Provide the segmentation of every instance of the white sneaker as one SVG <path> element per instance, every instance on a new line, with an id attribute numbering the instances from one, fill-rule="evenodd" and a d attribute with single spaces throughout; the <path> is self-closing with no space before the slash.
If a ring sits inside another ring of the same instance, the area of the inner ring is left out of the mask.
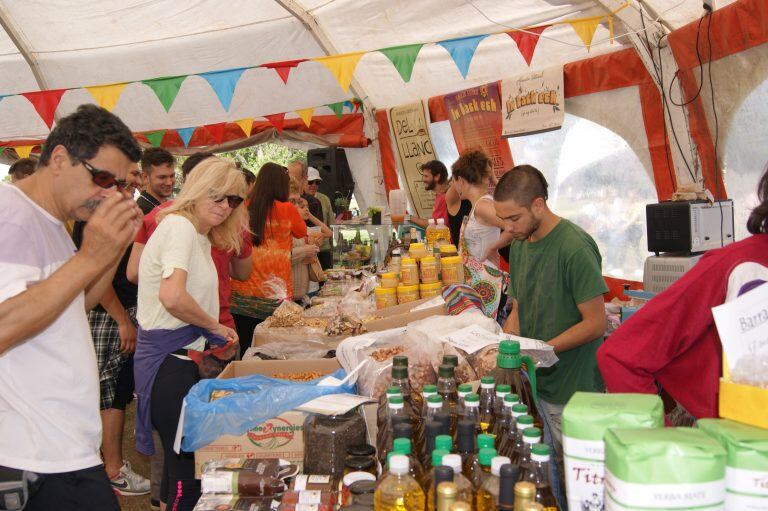
<path id="1" fill-rule="evenodd" d="M 150 493 L 150 481 L 132 470 L 130 462 L 125 460 L 117 477 L 110 480 L 111 486 L 116 494 L 124 496 L 131 496 L 144 495 Z"/>

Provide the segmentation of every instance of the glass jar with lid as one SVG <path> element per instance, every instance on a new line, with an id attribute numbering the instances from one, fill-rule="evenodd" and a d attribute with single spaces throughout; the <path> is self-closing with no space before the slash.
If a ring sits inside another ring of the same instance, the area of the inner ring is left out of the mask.
<path id="1" fill-rule="evenodd" d="M 340 479 L 343 475 L 347 454 L 347 449 L 351 446 L 366 443 L 366 422 L 356 407 L 355 409 L 341 415 L 331 415 L 311 414 L 304 420 L 303 436 L 305 448 L 303 472 L 309 474 L 330 475 Z"/>

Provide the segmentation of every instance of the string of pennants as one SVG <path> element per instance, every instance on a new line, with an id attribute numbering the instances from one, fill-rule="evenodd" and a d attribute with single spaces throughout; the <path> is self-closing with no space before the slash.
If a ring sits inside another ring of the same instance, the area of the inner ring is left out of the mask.
<path id="1" fill-rule="evenodd" d="M 350 86 L 354 72 L 361 58 L 367 54 L 380 52 L 390 60 L 404 82 L 409 83 L 417 57 L 425 44 L 435 44 L 442 47 L 449 53 L 463 78 L 467 76 L 471 62 L 480 43 L 490 35 L 507 34 L 514 42 L 529 67 L 542 32 L 556 25 L 570 25 L 589 51 L 597 27 L 603 20 L 607 20 L 611 42 L 613 42 L 613 15 L 628 5 L 627 3 L 606 15 L 555 22 L 550 24 L 439 41 L 432 43 L 420 43 L 306 59 L 266 63 L 256 66 L 194 74 L 150 79 L 139 82 L 151 88 L 166 111 L 170 110 L 184 81 L 191 76 L 199 76 L 206 80 L 217 96 L 224 110 L 228 112 L 239 79 L 246 70 L 258 68 L 274 69 L 284 84 L 288 83 L 291 70 L 306 62 L 319 62 L 334 76 L 342 90 L 346 93 Z M 16 94 L 28 99 L 50 130 L 54 119 L 54 114 L 65 92 L 74 88 L 38 91 Z M 112 111 L 127 85 L 134 82 L 121 83 L 86 87 L 98 105 Z M 1 100 L 14 95 L 0 95 Z"/>
<path id="2" fill-rule="evenodd" d="M 225 134 L 232 125 L 239 126 L 246 138 L 250 137 L 257 118 L 244 118 L 230 123 L 224 122 L 194 127 L 171 129 L 164 129 L 147 132 L 135 133 L 134 137 L 141 141 L 145 141 L 154 147 L 160 147 L 164 139 L 176 136 L 183 144 L 187 148 L 193 136 L 199 130 L 204 130 L 216 145 L 223 143 Z M 344 101 L 296 110 L 294 111 L 308 129 L 318 108 L 327 107 L 340 119 L 344 116 L 345 112 L 354 114 L 363 109 L 363 102 L 358 98 L 351 98 Z M 42 152 L 43 140 L 36 143 L 10 146 L 0 146 L 0 156 L 6 149 L 14 149 L 19 158 L 29 157 L 35 147 L 40 147 Z M 282 133 L 285 126 L 285 117 L 288 112 L 279 113 L 262 116 L 278 133 Z"/>

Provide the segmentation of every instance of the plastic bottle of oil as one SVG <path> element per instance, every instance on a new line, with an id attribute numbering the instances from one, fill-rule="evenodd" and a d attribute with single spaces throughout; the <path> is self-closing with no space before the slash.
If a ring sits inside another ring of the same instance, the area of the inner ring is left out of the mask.
<path id="1" fill-rule="evenodd" d="M 412 447 L 410 439 L 404 438 L 396 438 L 393 444 L 393 450 L 407 456 L 409 459 L 409 469 L 411 474 L 418 483 L 423 487 L 424 487 L 426 480 L 426 472 L 418 459 L 412 454 Z"/>
<path id="2" fill-rule="evenodd" d="M 529 415 L 524 415 L 517 418 L 515 437 L 514 445 L 512 453 L 510 457 L 512 464 L 516 466 L 519 470 L 521 458 L 522 458 L 524 445 L 523 444 L 523 431 L 527 428 L 533 427 L 533 418 Z"/>
<path id="3" fill-rule="evenodd" d="M 466 478 L 471 481 L 476 491 L 482 482 L 483 474 L 483 469 L 480 462 L 481 457 L 480 454 L 484 449 L 493 451 L 492 455 L 486 454 L 489 471 L 491 459 L 497 454 L 493 447 L 494 443 L 491 435 L 482 434 L 477 436 L 477 452 L 467 459 L 463 460 L 463 473 Z"/>
<path id="4" fill-rule="evenodd" d="M 481 433 L 490 433 L 493 425 L 494 397 L 495 380 L 493 376 L 483 376 L 481 380 L 480 398 L 479 402 L 480 424 Z"/>
<path id="5" fill-rule="evenodd" d="M 442 426 L 438 421 L 433 420 L 425 422 L 425 442 L 424 451 L 420 453 L 420 459 L 426 470 L 431 465 L 432 455 L 431 453 L 436 449 L 435 443 L 436 441 L 436 437 L 440 435 L 440 431 Z"/>
<path id="6" fill-rule="evenodd" d="M 501 454 L 501 447 L 508 435 L 510 428 L 510 424 L 514 423 L 512 408 L 515 404 L 519 404 L 517 394 L 508 393 L 504 397 L 502 405 L 502 413 L 501 418 L 496 420 L 494 424 L 493 434 L 495 438 L 496 448 Z"/>
<path id="7" fill-rule="evenodd" d="M 519 460 L 519 471 L 518 480 L 523 481 L 527 480 L 529 472 L 532 470 L 532 460 L 531 456 L 532 452 L 532 447 L 541 441 L 541 432 L 540 428 L 530 427 L 523 430 L 522 439 L 523 440 L 522 449 Z"/>
<path id="8" fill-rule="evenodd" d="M 495 395 L 493 406 L 493 414 L 494 420 L 493 427 L 488 433 L 493 433 L 496 428 L 496 423 L 503 421 L 504 405 L 504 399 L 506 395 L 511 393 L 511 386 L 504 384 L 496 384 Z"/>
<path id="9" fill-rule="evenodd" d="M 473 458 L 477 452 L 475 426 L 473 421 L 463 419 L 459 421 L 457 429 L 457 453 L 461 456 L 462 462 L 462 472 L 466 475 L 467 471 L 465 468 L 470 466 Z"/>
<path id="10" fill-rule="evenodd" d="M 377 431 L 377 450 L 379 454 L 379 460 L 382 464 L 386 459 L 386 453 L 394 449 L 392 448 L 394 437 L 394 427 L 398 422 L 403 421 L 407 422 L 408 418 L 406 414 L 403 397 L 400 395 L 393 395 L 388 402 L 388 412 L 386 420 L 386 427 Z"/>
<path id="11" fill-rule="evenodd" d="M 458 385 L 458 391 L 457 414 L 460 421 L 464 417 L 464 398 L 473 392 L 472 385 L 468 383 Z"/>
<path id="12" fill-rule="evenodd" d="M 457 495 L 458 493 L 456 485 L 452 482 L 441 482 L 436 487 L 436 507 L 437 511 L 450 511 L 451 506 L 457 501 Z"/>
<path id="13" fill-rule="evenodd" d="M 533 483 L 536 487 L 535 501 L 541 504 L 545 511 L 557 511 L 557 502 L 552 491 L 549 479 L 549 470 L 550 450 L 548 445 L 544 444 L 536 444 L 531 449 L 531 461 L 528 469 L 521 474 L 521 480 Z"/>
<path id="14" fill-rule="evenodd" d="M 474 488 L 471 483 L 462 473 L 462 466 L 461 457 L 457 454 L 449 454 L 442 457 L 442 464 L 452 469 L 454 473 L 453 483 L 456 484 L 458 493 L 457 500 L 473 503 L 474 495 Z"/>
<path id="15" fill-rule="evenodd" d="M 536 424 L 541 424 L 536 408 L 534 398 L 536 390 L 535 365 L 530 357 L 520 355 L 520 344 L 516 341 L 505 340 L 500 342 L 499 351 L 497 358 L 497 367 L 493 373 L 497 384 L 511 385 L 511 392 L 518 394 L 522 403 L 528 406 L 529 414 L 534 417 Z M 528 377 L 524 376 L 522 368 L 524 362 L 528 373 Z"/>
<path id="16" fill-rule="evenodd" d="M 428 400 L 430 396 L 437 395 L 437 389 L 436 385 L 430 384 L 423 386 L 422 391 L 422 405 L 421 416 L 422 420 L 426 420 L 428 412 Z"/>
<path id="17" fill-rule="evenodd" d="M 374 510 L 379 511 L 425 511 L 425 495 L 419 484 L 409 473 L 409 457 L 400 455 L 390 457 L 389 466 L 389 474 L 382 482 L 376 490 L 374 496 Z"/>
<path id="18" fill-rule="evenodd" d="M 476 496 L 476 507 L 477 511 L 495 511 L 499 503 L 499 494 L 501 481 L 500 476 L 501 466 L 509 464 L 509 458 L 501 456 L 497 456 L 492 459 L 491 466 L 491 476 L 486 479 L 478 490 Z"/>
<path id="19" fill-rule="evenodd" d="M 473 422 L 475 426 L 475 435 L 483 433 L 481 426 L 480 403 L 481 398 L 476 394 L 468 394 L 464 399 L 464 420 Z"/>
<path id="20" fill-rule="evenodd" d="M 514 484 L 514 508 L 499 508 L 505 511 L 521 511 L 528 508 L 530 503 L 535 503 L 535 485 L 529 482 L 522 481 Z"/>
<path id="21" fill-rule="evenodd" d="M 436 503 L 434 489 L 439 482 L 448 481 L 453 481 L 453 473 L 449 473 L 450 478 L 445 476 L 446 471 L 444 470 L 448 467 L 443 466 L 442 461 L 445 456 L 449 454 L 448 452 L 442 449 L 435 449 L 432 454 L 432 462 L 433 468 L 427 472 L 426 483 L 423 488 L 427 497 L 427 509 L 431 511 L 434 510 Z"/>
<path id="22" fill-rule="evenodd" d="M 451 414 L 451 424 L 450 428 L 452 437 L 455 433 L 457 420 L 458 386 L 455 376 L 455 366 L 448 364 L 442 364 L 439 368 L 437 386 L 437 392 L 443 399 L 443 409 Z"/>

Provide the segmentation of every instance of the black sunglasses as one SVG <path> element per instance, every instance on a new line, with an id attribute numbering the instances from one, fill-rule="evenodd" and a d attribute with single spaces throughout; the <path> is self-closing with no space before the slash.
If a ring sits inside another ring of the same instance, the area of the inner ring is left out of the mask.
<path id="1" fill-rule="evenodd" d="M 244 202 L 244 198 L 236 195 L 226 195 L 216 199 L 212 199 L 216 203 L 221 203 L 226 199 L 229 207 L 232 209 L 238 208 L 237 207 Z"/>
<path id="2" fill-rule="evenodd" d="M 92 181 L 101 188 L 108 189 L 116 186 L 118 190 L 123 191 L 126 185 L 126 181 L 117 179 L 113 173 L 106 170 L 100 169 L 94 167 L 86 161 L 80 161 L 92 177 Z"/>
<path id="3" fill-rule="evenodd" d="M 313 181 L 308 181 L 308 184 L 311 185 L 319 185 L 321 181 L 322 180 L 311 180 Z"/>

